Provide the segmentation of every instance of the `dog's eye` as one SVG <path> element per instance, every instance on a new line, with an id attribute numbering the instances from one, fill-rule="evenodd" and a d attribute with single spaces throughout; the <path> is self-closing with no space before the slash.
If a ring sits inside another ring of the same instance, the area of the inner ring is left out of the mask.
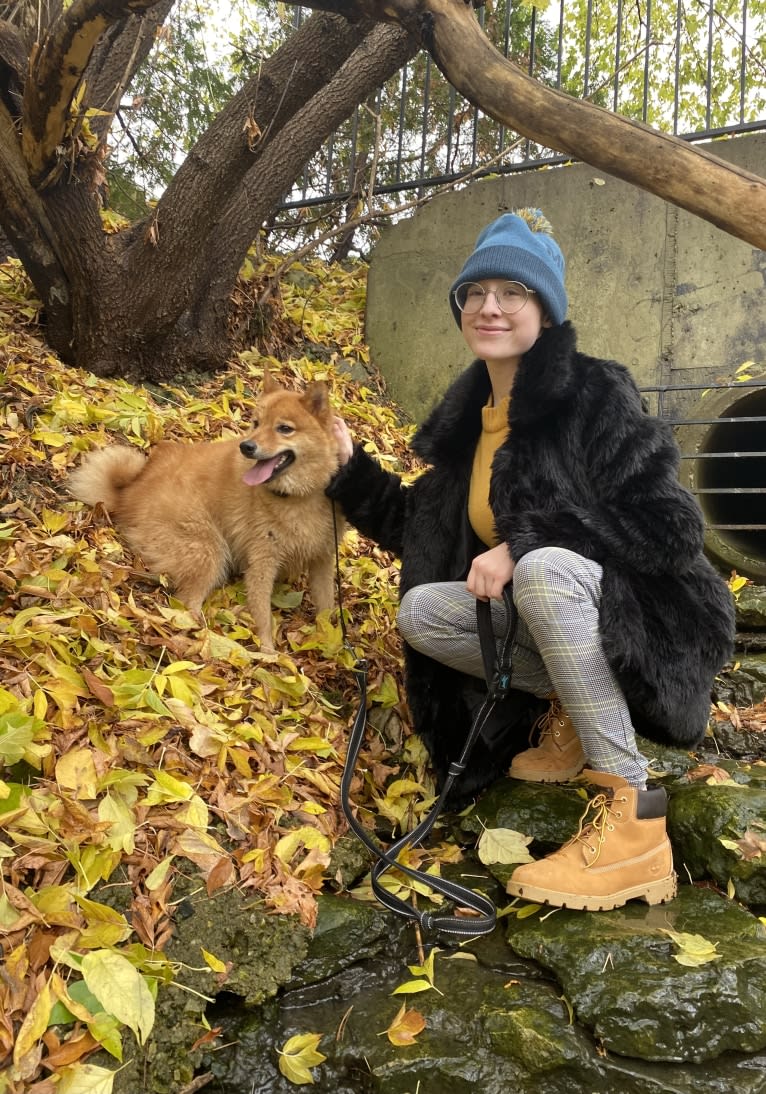
<path id="1" fill-rule="evenodd" d="M 280 423 L 276 428 L 277 432 L 284 435 L 289 435 L 296 431 L 293 426 L 287 423 Z"/>
<path id="2" fill-rule="evenodd" d="M 251 429 L 254 430 L 258 428 L 259 424 L 259 423 L 258 419 L 253 419 L 251 422 Z"/>

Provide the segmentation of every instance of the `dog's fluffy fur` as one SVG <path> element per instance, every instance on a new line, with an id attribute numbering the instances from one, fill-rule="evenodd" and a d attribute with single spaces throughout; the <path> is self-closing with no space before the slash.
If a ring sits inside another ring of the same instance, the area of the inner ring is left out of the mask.
<path id="1" fill-rule="evenodd" d="M 68 479 L 69 493 L 92 506 L 100 502 L 113 518 L 121 534 L 152 571 L 166 573 L 176 596 L 196 613 L 212 590 L 238 574 L 245 576 L 248 605 L 262 648 L 273 649 L 271 596 L 275 582 L 308 571 L 310 593 L 317 611 L 333 605 L 334 531 L 332 509 L 324 491 L 338 465 L 337 445 L 332 433 L 333 415 L 325 385 L 312 382 L 302 394 L 279 387 L 267 373 L 255 411 L 251 432 L 247 438 L 197 444 L 159 443 L 147 458 L 135 448 L 117 444 L 88 454 Z M 344 524 L 339 516 L 338 533 Z"/>

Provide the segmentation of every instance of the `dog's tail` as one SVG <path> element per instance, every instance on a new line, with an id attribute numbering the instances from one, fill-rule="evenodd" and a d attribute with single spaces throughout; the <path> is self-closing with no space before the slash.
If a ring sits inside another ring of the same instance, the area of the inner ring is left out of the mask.
<path id="1" fill-rule="evenodd" d="M 78 468 L 69 475 L 66 485 L 69 492 L 76 498 L 90 505 L 102 504 L 108 512 L 116 508 L 120 491 L 135 480 L 146 466 L 146 458 L 136 447 L 124 445 L 112 445 L 86 455 Z"/>

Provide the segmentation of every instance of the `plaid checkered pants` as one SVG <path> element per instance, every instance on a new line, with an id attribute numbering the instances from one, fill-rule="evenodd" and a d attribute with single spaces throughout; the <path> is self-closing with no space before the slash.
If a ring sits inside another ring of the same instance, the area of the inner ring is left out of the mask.
<path id="1" fill-rule="evenodd" d="M 648 763 L 639 751 L 625 698 L 603 653 L 598 628 L 602 570 L 598 564 L 564 548 L 550 547 L 527 552 L 516 565 L 513 577 L 513 599 L 520 615 L 513 647 L 512 686 L 544 698 L 555 692 L 577 731 L 589 768 L 621 776 L 632 786 L 644 787 Z M 402 635 L 413 648 L 451 667 L 481 679 L 485 676 L 477 627 L 475 599 L 462 581 L 418 585 L 403 595 L 397 620 Z M 491 605 L 494 631 L 499 640 L 507 627 L 504 604 L 494 601 Z"/>

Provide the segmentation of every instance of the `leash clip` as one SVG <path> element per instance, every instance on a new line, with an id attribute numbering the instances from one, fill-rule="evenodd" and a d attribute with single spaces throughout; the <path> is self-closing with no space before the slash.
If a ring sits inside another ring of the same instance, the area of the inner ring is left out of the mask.
<path id="1" fill-rule="evenodd" d="M 510 679 L 510 672 L 506 671 L 498 671 L 493 674 L 489 687 L 491 697 L 496 700 L 502 700 L 506 698 L 511 686 Z"/>

